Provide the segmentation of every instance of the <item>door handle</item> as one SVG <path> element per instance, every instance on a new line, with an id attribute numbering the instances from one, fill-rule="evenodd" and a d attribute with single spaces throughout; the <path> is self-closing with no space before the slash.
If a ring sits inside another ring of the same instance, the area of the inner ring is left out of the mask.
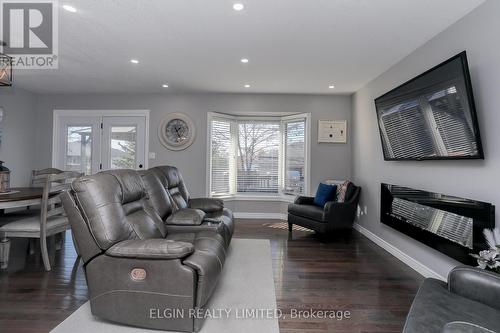
<path id="1" fill-rule="evenodd" d="M 139 164 L 139 168 L 142 169 L 143 167 L 143 165 L 141 164 Z"/>

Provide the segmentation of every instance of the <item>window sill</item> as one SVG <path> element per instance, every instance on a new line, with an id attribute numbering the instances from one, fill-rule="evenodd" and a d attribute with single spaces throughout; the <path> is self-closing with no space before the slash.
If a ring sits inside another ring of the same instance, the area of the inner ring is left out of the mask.
<path id="1" fill-rule="evenodd" d="M 221 199 L 225 201 L 255 201 L 276 202 L 284 202 L 293 203 L 297 195 L 229 195 L 227 196 L 217 196 L 213 198 Z"/>

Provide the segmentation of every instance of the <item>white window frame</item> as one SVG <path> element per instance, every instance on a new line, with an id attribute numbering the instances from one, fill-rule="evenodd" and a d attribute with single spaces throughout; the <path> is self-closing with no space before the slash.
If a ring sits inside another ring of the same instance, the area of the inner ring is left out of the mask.
<path id="1" fill-rule="evenodd" d="M 276 121 L 280 122 L 280 134 L 279 157 L 280 162 L 279 173 L 279 184 L 282 185 L 284 181 L 283 176 L 285 159 L 283 158 L 284 128 L 285 122 L 293 120 L 305 119 L 305 131 L 304 140 L 305 150 L 304 181 L 304 195 L 310 195 L 310 162 L 311 140 L 311 113 L 291 113 L 276 115 L 266 113 L 261 115 L 255 114 L 245 114 L 241 115 L 227 114 L 215 112 L 207 112 L 207 136 L 206 185 L 206 193 L 207 197 L 211 197 L 211 191 L 212 179 L 211 175 L 212 149 L 211 145 L 212 121 L 218 119 L 234 122 L 249 120 L 262 121 Z M 279 193 L 275 195 L 254 193 L 248 194 L 235 192 L 236 179 L 230 179 L 233 188 L 231 194 L 215 196 L 228 201 L 278 201 L 293 202 L 295 195 L 284 193 L 280 187 Z M 230 165 L 235 168 L 236 153 L 231 157 L 233 160 Z M 236 170 L 230 170 L 230 174 L 236 177 Z M 233 131 L 231 135 L 236 136 L 238 135 L 237 131 Z"/>
<path id="2" fill-rule="evenodd" d="M 60 122 L 60 118 L 68 116 L 73 117 L 117 117 L 123 116 L 124 117 L 145 117 L 145 151 L 144 170 L 149 169 L 149 138 L 150 110 L 145 109 L 129 110 L 120 110 L 112 109 L 108 110 L 96 109 L 53 109 L 53 122 L 52 155 L 52 167 L 57 167 L 58 161 L 57 162 L 59 147 L 61 140 L 59 130 Z"/>

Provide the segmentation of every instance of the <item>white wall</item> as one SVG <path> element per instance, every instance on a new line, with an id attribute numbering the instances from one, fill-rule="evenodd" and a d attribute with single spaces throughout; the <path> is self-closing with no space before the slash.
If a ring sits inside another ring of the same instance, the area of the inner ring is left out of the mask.
<path id="1" fill-rule="evenodd" d="M 500 204 L 500 83 L 500 45 L 498 37 L 500 30 L 500 0 L 490 0 L 437 36 L 357 92 L 353 97 L 353 120 L 354 124 L 353 157 L 353 177 L 363 188 L 361 205 L 368 207 L 368 215 L 360 218 L 360 224 L 375 234 L 441 275 L 446 276 L 449 270 L 458 263 L 446 256 L 380 223 L 379 213 L 380 197 L 380 183 L 384 182 L 490 202 L 496 205 Z M 486 157 L 485 161 L 436 161 L 414 162 L 384 162 L 378 130 L 374 102 L 375 98 L 463 50 L 467 50 L 481 133 Z"/>
<path id="2" fill-rule="evenodd" d="M 346 144 L 317 144 L 317 121 L 321 119 L 330 119 L 347 120 L 350 127 L 351 119 L 351 96 L 299 95 L 242 94 L 189 94 L 185 95 L 163 94 L 143 95 L 48 95 L 40 96 L 38 105 L 37 158 L 37 167 L 46 167 L 51 165 L 52 143 L 52 117 L 54 109 L 151 109 L 150 128 L 150 152 L 156 152 L 156 160 L 150 160 L 150 166 L 169 164 L 179 167 L 183 174 L 194 196 L 206 195 L 206 158 L 207 112 L 211 111 L 228 113 L 235 112 L 293 112 L 297 113 L 310 112 L 312 116 L 311 179 L 311 190 L 314 192 L 319 182 L 327 178 L 345 179 L 351 177 L 351 140 Z M 197 128 L 197 137 L 193 145 L 184 151 L 178 152 L 169 151 L 161 145 L 157 136 L 157 126 L 165 115 L 172 112 L 184 112 L 192 118 Z M 257 211 L 263 205 L 245 202 L 237 207 L 246 207 L 245 212 Z M 279 205 L 274 205 L 275 209 L 261 212 L 283 212 Z"/>
<path id="3" fill-rule="evenodd" d="M 37 100 L 36 95 L 23 90 L 10 87 L 0 87 L 0 105 L 4 110 L 4 119 L 1 126 L 3 130 L 2 143 L 0 147 L 0 158 L 11 171 L 11 186 L 25 186 L 29 184 L 32 170 L 35 163 L 35 154 L 37 147 L 35 139 L 36 125 L 36 106 Z"/>

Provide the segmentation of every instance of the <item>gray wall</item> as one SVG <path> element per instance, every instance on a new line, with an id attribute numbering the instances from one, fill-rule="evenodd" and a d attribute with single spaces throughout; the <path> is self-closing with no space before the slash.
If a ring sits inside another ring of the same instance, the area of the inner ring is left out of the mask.
<path id="1" fill-rule="evenodd" d="M 35 154 L 37 147 L 37 142 L 35 141 L 36 121 L 36 113 L 37 99 L 35 95 L 23 90 L 9 87 L 2 87 L 0 90 L 0 106 L 4 108 L 4 120 L 0 126 L 3 130 L 2 143 L 0 147 L 0 158 L 11 171 L 11 186 L 25 186 L 29 184 L 31 175 L 32 168 L 35 163 Z"/>
<path id="2" fill-rule="evenodd" d="M 51 165 L 52 143 L 52 121 L 54 109 L 151 109 L 150 133 L 150 152 L 156 152 L 156 160 L 150 160 L 150 166 L 166 164 L 174 165 L 180 168 L 195 196 L 204 195 L 206 191 L 206 158 L 207 112 L 293 112 L 297 113 L 308 112 L 312 113 L 311 178 L 311 190 L 314 192 L 319 182 L 327 178 L 349 178 L 351 174 L 351 139 L 346 145 L 317 144 L 317 121 L 321 119 L 332 119 L 347 120 L 349 127 L 351 122 L 351 96 L 299 95 L 202 94 L 175 95 L 164 94 L 152 95 L 48 95 L 40 96 L 38 105 L 37 158 L 37 167 L 46 167 Z M 161 145 L 157 136 L 157 126 L 165 115 L 172 112 L 184 112 L 192 118 L 197 128 L 197 137 L 193 145 L 185 151 L 173 152 L 166 149 Z M 249 208 L 244 212 L 258 212 L 257 205 L 244 205 Z M 283 211 L 277 206 L 275 213 Z"/>
<path id="3" fill-rule="evenodd" d="M 360 90 L 353 97 L 354 138 L 353 147 L 353 177 L 363 188 L 362 205 L 368 207 L 368 215 L 361 217 L 360 224 L 388 242 L 443 276 L 457 263 L 440 253 L 381 224 L 379 218 L 380 182 L 406 185 L 412 187 L 500 204 L 500 133 L 499 129 L 500 125 L 500 43 L 498 43 L 500 1 L 490 0 L 437 36 Z M 375 114 L 374 99 L 384 93 L 463 50 L 467 50 L 486 159 L 482 161 L 437 161 L 415 162 L 384 162 Z"/>

